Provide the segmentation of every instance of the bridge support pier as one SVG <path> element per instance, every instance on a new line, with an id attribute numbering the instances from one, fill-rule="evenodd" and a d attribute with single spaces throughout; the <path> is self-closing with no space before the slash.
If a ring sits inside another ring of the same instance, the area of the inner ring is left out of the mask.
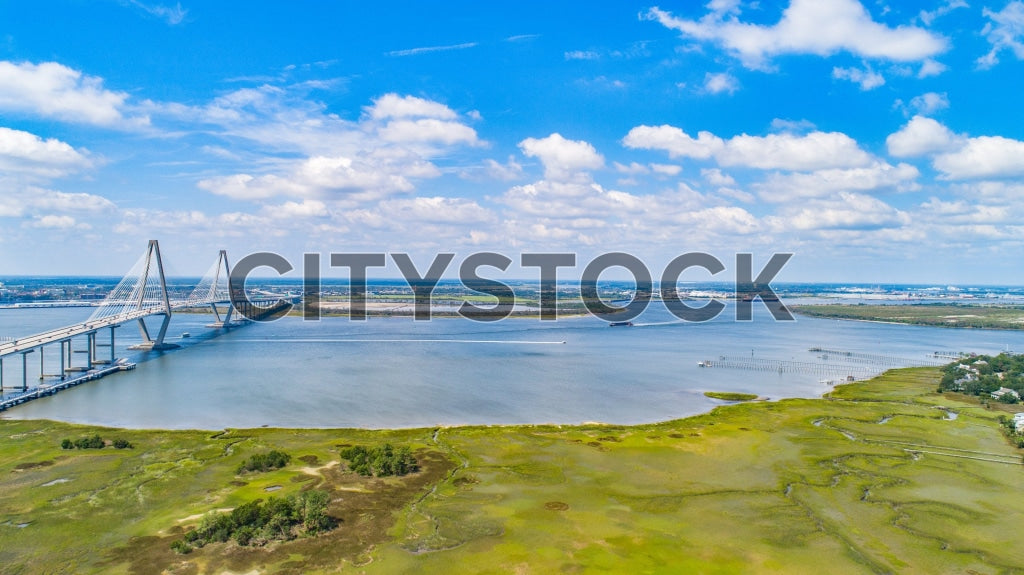
<path id="1" fill-rule="evenodd" d="M 27 381 L 27 355 L 34 352 L 34 350 L 27 350 L 22 352 L 21 351 L 22 361 L 22 377 L 23 383 L 21 392 L 26 392 L 28 388 Z"/>
<path id="2" fill-rule="evenodd" d="M 59 375 L 61 380 L 65 380 L 66 376 L 65 351 L 65 340 L 59 341 L 60 347 L 60 373 Z M 70 345 L 70 340 L 66 340 L 69 345 Z M 68 353 L 68 357 L 70 357 L 70 353 Z"/>
<path id="3" fill-rule="evenodd" d="M 0 357 L 0 398 L 2 398 L 3 394 L 3 359 L 4 358 Z"/>
<path id="4" fill-rule="evenodd" d="M 222 318 L 216 303 L 210 303 L 210 307 L 215 317 L 216 321 L 207 327 L 230 327 L 234 310 L 234 306 L 229 301 L 226 313 Z"/>
<path id="5" fill-rule="evenodd" d="M 163 315 L 161 326 L 155 339 L 150 336 L 147 326 L 142 318 L 138 320 L 143 342 L 135 346 L 131 349 L 150 350 L 163 350 L 176 349 L 181 347 L 175 344 L 167 343 L 164 341 L 171 318 L 169 310 L 166 314 L 154 314 L 157 315 Z"/>

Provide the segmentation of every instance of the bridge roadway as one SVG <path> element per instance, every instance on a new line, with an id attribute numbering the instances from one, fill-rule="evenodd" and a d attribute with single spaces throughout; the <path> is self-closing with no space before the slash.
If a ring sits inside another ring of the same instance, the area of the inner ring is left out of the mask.
<path id="1" fill-rule="evenodd" d="M 140 310 L 96 320 L 85 322 L 19 338 L 12 341 L 0 344 L 0 358 L 17 353 L 26 353 L 30 350 L 46 345 L 70 339 L 74 337 L 94 333 L 105 328 L 115 328 L 125 323 L 152 315 L 160 315 L 164 314 L 164 309 L 151 309 L 147 310 Z"/>
<path id="2" fill-rule="evenodd" d="M 167 315 L 163 306 L 154 306 L 149 308 L 128 312 L 55 329 L 40 333 L 4 341 L 0 345 L 0 361 L 4 357 L 20 353 L 28 353 L 37 348 L 62 341 L 66 341 L 78 336 L 93 334 L 105 328 L 117 328 L 122 324 L 155 315 Z M 172 304 L 171 309 L 175 310 L 227 304 L 234 305 L 230 300 L 212 302 L 179 301 Z M 247 301 L 244 303 L 251 307 L 282 302 L 294 305 L 292 298 L 276 296 L 276 299 L 262 298 Z M 276 311 L 278 306 L 271 306 L 266 312 Z"/>

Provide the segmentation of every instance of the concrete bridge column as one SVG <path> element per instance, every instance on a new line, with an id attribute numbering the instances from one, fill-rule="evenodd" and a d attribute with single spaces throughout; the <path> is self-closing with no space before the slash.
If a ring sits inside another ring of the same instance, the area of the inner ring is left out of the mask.
<path id="1" fill-rule="evenodd" d="M 87 347 L 86 351 L 87 361 L 87 369 L 90 370 L 93 368 L 93 360 L 95 353 L 95 332 L 86 333 L 87 337 Z"/>
<path id="2" fill-rule="evenodd" d="M 64 349 L 65 347 L 65 340 L 61 340 L 59 343 L 61 348 L 59 353 L 60 357 L 60 379 L 63 380 L 66 378 L 65 353 Z M 68 345 L 70 342 L 68 339 Z"/>
<path id="3" fill-rule="evenodd" d="M 23 392 L 27 391 L 27 355 L 34 352 L 34 350 L 27 350 L 21 352 L 22 360 L 22 377 L 23 381 L 22 390 Z"/>

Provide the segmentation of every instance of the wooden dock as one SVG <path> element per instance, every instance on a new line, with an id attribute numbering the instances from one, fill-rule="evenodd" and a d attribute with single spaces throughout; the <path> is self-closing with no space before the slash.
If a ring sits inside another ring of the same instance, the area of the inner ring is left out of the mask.
<path id="1" fill-rule="evenodd" d="M 55 394 L 62 390 L 95 380 L 117 372 L 135 369 L 136 364 L 125 362 L 87 371 L 82 376 L 71 379 L 50 384 L 43 384 L 28 390 L 0 399 L 0 412 L 4 411 L 9 408 L 38 398 Z"/>

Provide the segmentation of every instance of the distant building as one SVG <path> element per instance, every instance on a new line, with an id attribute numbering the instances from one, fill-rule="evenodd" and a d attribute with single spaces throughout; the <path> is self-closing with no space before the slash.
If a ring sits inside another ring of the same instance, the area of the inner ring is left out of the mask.
<path id="1" fill-rule="evenodd" d="M 1015 430 L 1018 432 L 1024 432 L 1024 413 L 1016 413 L 1014 416 L 1014 420 Z"/>
<path id="2" fill-rule="evenodd" d="M 1018 400 L 1020 400 L 1020 395 L 1014 390 L 1004 387 L 1000 387 L 999 389 L 991 393 L 991 398 L 998 399 L 1007 394 L 1013 397 Z"/>

